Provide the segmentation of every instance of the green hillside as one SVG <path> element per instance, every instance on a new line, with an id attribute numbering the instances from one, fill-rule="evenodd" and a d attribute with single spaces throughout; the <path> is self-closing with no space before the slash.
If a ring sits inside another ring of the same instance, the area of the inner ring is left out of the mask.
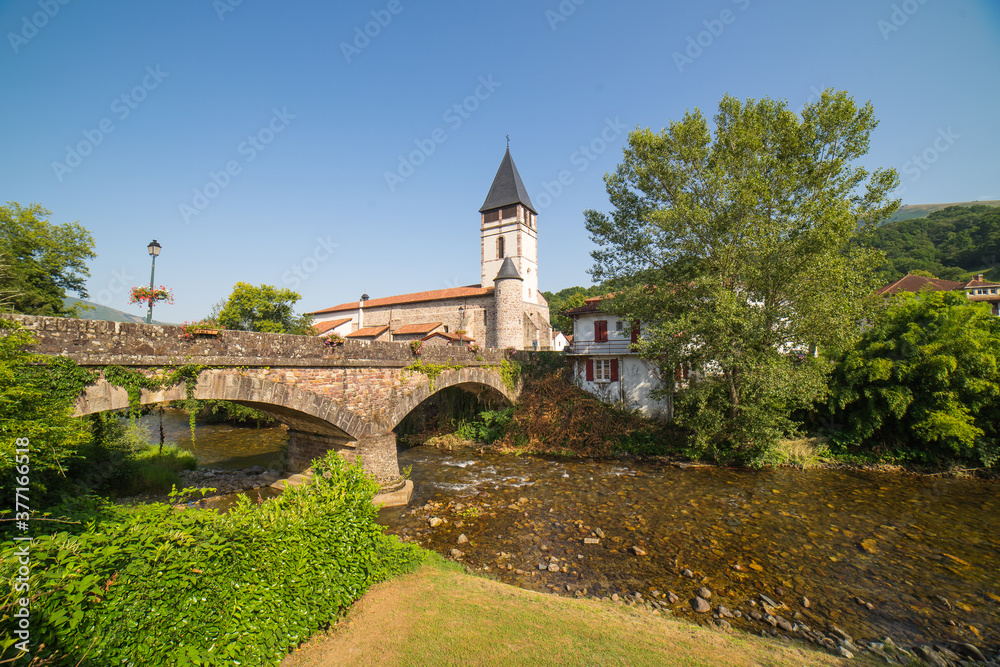
<path id="1" fill-rule="evenodd" d="M 924 218 L 936 211 L 951 207 L 969 207 L 977 205 L 1000 207 L 1000 200 L 989 200 L 987 201 L 979 201 L 951 203 L 902 205 L 889 220 L 886 224 L 894 222 L 919 218 Z"/>
<path id="2" fill-rule="evenodd" d="M 873 244 L 886 253 L 887 262 L 882 271 L 884 281 L 890 282 L 913 270 L 928 271 L 938 277 L 953 280 L 966 280 L 979 273 L 984 273 L 990 280 L 1000 280 L 1000 207 L 974 202 L 971 206 L 955 205 L 931 212 L 928 216 L 887 223 L 876 231 Z"/>
<path id="3" fill-rule="evenodd" d="M 141 323 L 145 323 L 145 315 L 134 314 L 125 312 L 106 306 L 83 300 L 73 297 L 65 297 L 64 300 L 66 307 L 70 307 L 75 304 L 80 303 L 93 309 L 81 312 L 81 318 L 93 320 L 122 322 Z M 154 319 L 153 324 L 170 324 L 165 322 L 161 322 Z"/>

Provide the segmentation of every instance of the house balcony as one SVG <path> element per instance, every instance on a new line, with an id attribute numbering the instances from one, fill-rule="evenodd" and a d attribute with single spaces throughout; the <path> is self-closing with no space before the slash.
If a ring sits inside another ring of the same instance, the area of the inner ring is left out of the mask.
<path id="1" fill-rule="evenodd" d="M 619 339 L 621 340 L 597 341 L 575 341 L 564 351 L 569 355 L 597 356 L 598 355 L 622 355 L 633 354 L 631 341 L 627 339 Z"/>

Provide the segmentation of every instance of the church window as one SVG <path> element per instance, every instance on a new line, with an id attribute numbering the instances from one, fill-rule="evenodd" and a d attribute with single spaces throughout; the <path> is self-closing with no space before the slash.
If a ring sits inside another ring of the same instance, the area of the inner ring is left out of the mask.
<path id="1" fill-rule="evenodd" d="M 499 236 L 497 240 L 497 258 L 501 259 L 505 258 L 505 239 L 503 236 Z"/>
<path id="2" fill-rule="evenodd" d="M 500 208 L 495 210 L 489 211 L 484 214 L 484 223 L 497 222 L 500 220 Z"/>
<path id="3" fill-rule="evenodd" d="M 510 219 L 517 219 L 517 206 L 510 206 L 502 209 L 501 215 L 501 219 L 505 220 Z"/>

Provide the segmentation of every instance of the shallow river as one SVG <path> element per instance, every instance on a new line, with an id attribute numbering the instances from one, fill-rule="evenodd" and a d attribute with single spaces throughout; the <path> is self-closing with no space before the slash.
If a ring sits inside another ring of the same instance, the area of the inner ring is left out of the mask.
<path id="1" fill-rule="evenodd" d="M 419 447 L 400 451 L 400 468 L 411 466 L 416 494 L 408 507 L 383 509 L 378 516 L 391 532 L 447 555 L 457 547 L 470 567 L 486 569 L 509 584 L 568 595 L 617 595 L 674 591 L 681 599 L 670 607 L 675 614 L 706 623 L 711 615 L 694 613 L 689 602 L 702 585 L 713 591 L 712 604 L 749 612 L 748 601 L 762 593 L 788 607 L 779 613 L 824 630 L 832 622 L 859 639 L 890 637 L 901 643 L 923 643 L 947 639 L 1000 647 L 1000 485 L 982 481 L 831 470 L 786 470 L 749 471 L 708 468 L 680 469 L 666 464 L 508 456 L 470 451 L 452 453 Z M 192 444 L 185 413 L 167 410 L 163 421 L 167 440 L 193 451 L 201 464 L 216 468 L 279 467 L 286 436 L 284 428 L 250 429 L 201 424 Z M 767 626 L 745 619 L 729 619 L 734 626 L 756 632 Z M 158 441 L 158 418 L 155 412 L 142 420 Z M 434 529 L 428 525 L 433 516 L 447 521 Z"/>
<path id="2" fill-rule="evenodd" d="M 380 519 L 392 532 L 446 555 L 458 547 L 469 566 L 488 569 L 503 581 L 527 588 L 601 596 L 674 591 L 681 599 L 671 607 L 676 614 L 706 623 L 710 614 L 694 614 L 689 602 L 701 585 L 713 591 L 711 603 L 747 613 L 760 592 L 789 607 L 783 614 L 823 629 L 831 622 L 858 638 L 877 640 L 888 635 L 898 642 L 919 643 L 948 639 L 995 647 L 1000 645 L 1000 518 L 996 484 L 976 481 L 848 471 L 792 470 L 745 471 L 710 468 L 681 469 L 663 464 L 505 456 L 472 452 L 450 453 L 420 446 L 400 453 L 400 467 L 411 466 L 417 491 L 409 507 L 381 510 Z M 756 632 L 766 626 L 744 619 L 730 619 L 732 625 Z M 432 516 L 448 521 L 434 529 L 428 525 Z M 553 562 L 560 572 L 538 569 Z"/>

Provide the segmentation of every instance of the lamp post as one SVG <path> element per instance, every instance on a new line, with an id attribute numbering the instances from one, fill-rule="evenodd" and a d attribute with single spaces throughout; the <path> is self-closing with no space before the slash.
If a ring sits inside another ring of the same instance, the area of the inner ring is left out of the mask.
<path id="1" fill-rule="evenodd" d="M 149 253 L 152 258 L 152 262 L 150 282 L 150 296 L 146 323 L 150 325 L 152 320 L 153 304 L 154 300 L 152 296 L 154 285 L 155 263 L 156 257 L 160 254 L 161 246 L 155 239 L 149 243 L 147 247 Z"/>

